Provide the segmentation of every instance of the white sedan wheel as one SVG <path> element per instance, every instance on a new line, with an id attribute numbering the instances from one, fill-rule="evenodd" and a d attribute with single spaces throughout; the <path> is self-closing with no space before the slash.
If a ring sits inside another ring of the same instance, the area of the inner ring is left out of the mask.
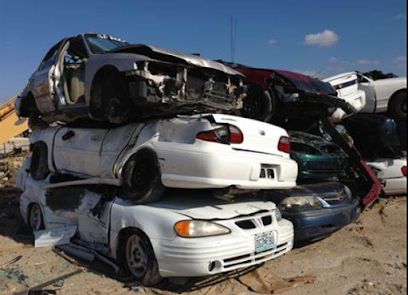
<path id="1" fill-rule="evenodd" d="M 128 239 L 126 245 L 126 262 L 129 270 L 133 276 L 137 279 L 142 279 L 145 274 L 147 270 L 148 264 L 148 255 L 142 240 L 137 234 L 132 234 Z"/>
<path id="2" fill-rule="evenodd" d="M 41 209 L 38 204 L 33 204 L 30 209 L 29 220 L 29 224 L 32 231 L 38 231 L 43 228 L 42 227 L 43 223 L 43 219 Z"/>

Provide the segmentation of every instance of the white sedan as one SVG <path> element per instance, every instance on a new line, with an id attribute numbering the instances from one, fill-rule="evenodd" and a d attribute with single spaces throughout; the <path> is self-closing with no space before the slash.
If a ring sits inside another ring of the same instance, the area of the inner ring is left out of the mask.
<path id="1" fill-rule="evenodd" d="M 185 277 L 206 276 L 259 264 L 285 254 L 292 249 L 294 234 L 292 222 L 282 219 L 279 211 L 272 202 L 241 198 L 239 202 L 224 201 L 204 195 L 199 197 L 190 193 L 186 196 L 171 196 L 161 201 L 145 205 L 137 205 L 112 195 L 100 194 L 81 187 L 67 187 L 47 190 L 48 180 L 36 181 L 26 173 L 27 166 L 21 169 L 16 185 L 23 190 L 20 200 L 20 211 L 24 220 L 38 236 L 42 229 L 52 230 L 76 227 L 77 231 L 74 240 L 78 243 L 106 257 L 112 258 L 118 262 L 123 270 L 146 286 L 157 284 L 165 277 Z"/>
<path id="2" fill-rule="evenodd" d="M 369 165 L 376 171 L 378 179 L 381 181 L 385 195 L 393 195 L 406 194 L 407 192 L 407 159 L 377 159 L 374 161 L 370 161 L 366 163 Z"/>
<path id="3" fill-rule="evenodd" d="M 407 82 L 406 77 L 401 77 L 373 80 L 356 71 L 341 74 L 323 79 L 323 81 L 328 82 L 337 90 L 338 97 L 342 98 L 354 108 L 356 112 L 371 113 L 382 113 L 387 112 L 395 119 L 402 119 L 406 118 L 407 108 Z M 338 122 L 347 115 L 339 108 L 332 116 Z"/>
<path id="4" fill-rule="evenodd" d="M 290 159 L 290 145 L 287 132 L 280 127 L 246 118 L 220 114 L 207 114 L 191 116 L 180 116 L 175 118 L 153 120 L 146 123 L 134 123 L 112 129 L 75 128 L 60 126 L 35 130 L 30 138 L 33 153 L 30 170 L 33 178 L 37 180 L 44 180 L 51 172 L 55 175 L 52 186 L 67 185 L 68 179 L 72 185 L 95 184 L 107 184 L 122 187 L 123 195 L 140 203 L 157 200 L 163 193 L 165 188 L 205 189 L 236 188 L 241 190 L 256 189 L 282 189 L 295 187 L 298 170 L 296 162 Z"/>

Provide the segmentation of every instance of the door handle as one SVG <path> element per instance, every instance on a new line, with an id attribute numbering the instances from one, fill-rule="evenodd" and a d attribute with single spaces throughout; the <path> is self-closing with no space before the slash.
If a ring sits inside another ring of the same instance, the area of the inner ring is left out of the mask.
<path id="1" fill-rule="evenodd" d="M 68 131 L 62 136 L 62 140 L 65 141 L 73 137 L 74 135 L 75 137 L 75 132 L 71 130 L 69 131 Z"/>

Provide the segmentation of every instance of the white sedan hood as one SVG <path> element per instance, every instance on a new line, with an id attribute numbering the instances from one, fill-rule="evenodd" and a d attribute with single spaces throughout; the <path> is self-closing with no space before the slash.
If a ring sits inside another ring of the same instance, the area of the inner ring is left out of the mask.
<path id="1" fill-rule="evenodd" d="M 168 212 L 169 209 L 176 213 L 195 219 L 209 220 L 220 219 L 225 220 L 235 218 L 239 216 L 251 215 L 261 211 L 271 211 L 275 209 L 275 203 L 268 201 L 259 201 L 258 199 L 245 197 L 237 197 L 235 201 L 222 200 L 214 197 L 201 197 L 191 198 L 179 195 L 176 197 L 166 197 L 161 201 L 147 205 L 147 206 L 156 208 L 157 209 L 162 209 Z"/>

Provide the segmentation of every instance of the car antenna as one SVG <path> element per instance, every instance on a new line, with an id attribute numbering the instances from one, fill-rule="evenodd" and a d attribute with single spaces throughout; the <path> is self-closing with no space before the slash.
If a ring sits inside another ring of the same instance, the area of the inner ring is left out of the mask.
<path id="1" fill-rule="evenodd" d="M 237 23 L 237 18 L 232 16 L 231 16 L 230 25 L 230 46 L 231 62 L 234 63 L 236 48 L 236 41 Z"/>

